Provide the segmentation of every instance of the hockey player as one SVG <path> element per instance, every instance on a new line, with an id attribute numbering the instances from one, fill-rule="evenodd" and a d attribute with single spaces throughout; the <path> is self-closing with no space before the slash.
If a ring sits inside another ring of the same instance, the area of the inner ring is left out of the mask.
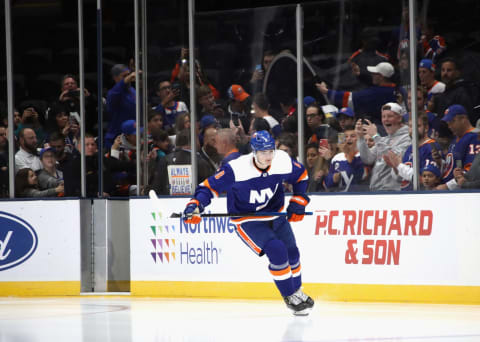
<path id="1" fill-rule="evenodd" d="M 184 211 L 184 222 L 191 224 L 198 224 L 201 220 L 200 214 L 211 201 L 213 197 L 226 191 L 228 212 L 233 216 L 231 220 L 236 226 L 236 232 L 240 239 L 259 256 L 266 254 L 269 260 L 269 270 L 279 291 L 283 297 L 287 307 L 291 309 L 295 315 L 307 315 L 314 304 L 313 300 L 301 290 L 300 258 L 294 235 L 289 222 L 297 222 L 303 219 L 309 199 L 305 193 L 308 183 L 308 176 L 304 166 L 289 157 L 285 151 L 275 150 L 275 141 L 267 131 L 258 131 L 252 136 L 251 141 L 252 153 L 240 157 L 231 161 L 219 169 L 217 173 L 207 179 L 198 186 L 192 199 L 188 202 Z M 266 215 L 243 217 L 235 217 L 235 213 L 268 212 L 281 212 L 284 206 L 283 180 L 293 185 L 293 194 L 287 209 L 287 217 Z"/>

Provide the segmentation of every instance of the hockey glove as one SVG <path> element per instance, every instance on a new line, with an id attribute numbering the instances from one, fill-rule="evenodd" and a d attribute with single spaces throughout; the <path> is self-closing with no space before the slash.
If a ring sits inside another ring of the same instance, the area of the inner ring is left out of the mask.
<path id="1" fill-rule="evenodd" d="M 305 210 L 306 205 L 308 204 L 310 200 L 308 196 L 304 194 L 300 195 L 294 195 L 291 199 L 289 205 L 287 209 L 287 218 L 289 222 L 296 222 L 300 221 L 304 218 Z"/>
<path id="2" fill-rule="evenodd" d="M 201 219 L 200 212 L 204 211 L 203 210 L 203 207 L 199 202 L 197 199 L 192 199 L 188 202 L 186 207 L 183 213 L 184 215 L 183 219 L 185 223 L 190 224 L 196 224 L 200 223 Z"/>

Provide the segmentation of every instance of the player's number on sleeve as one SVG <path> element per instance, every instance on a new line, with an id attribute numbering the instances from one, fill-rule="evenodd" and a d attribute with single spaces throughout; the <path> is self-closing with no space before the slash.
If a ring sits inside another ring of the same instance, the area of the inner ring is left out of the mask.
<path id="1" fill-rule="evenodd" d="M 480 144 L 470 144 L 469 147 L 469 154 L 476 154 L 480 153 Z"/>

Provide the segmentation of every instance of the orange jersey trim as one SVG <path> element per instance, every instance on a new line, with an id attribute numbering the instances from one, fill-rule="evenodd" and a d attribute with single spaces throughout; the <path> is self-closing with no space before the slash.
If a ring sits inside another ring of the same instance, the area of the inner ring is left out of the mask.
<path id="1" fill-rule="evenodd" d="M 202 185 L 206 186 L 214 195 L 218 197 L 219 196 L 217 191 L 214 190 L 210 185 L 208 181 L 208 179 L 205 179 L 202 183 Z"/>
<path id="2" fill-rule="evenodd" d="M 253 242 L 241 227 L 239 223 L 235 226 L 237 227 L 237 231 L 241 238 L 246 242 L 248 246 L 258 254 L 262 253 L 261 252 L 261 249 Z"/>
<path id="3" fill-rule="evenodd" d="M 308 173 L 307 170 L 304 170 L 304 171 L 300 177 L 298 179 L 296 183 L 298 183 L 303 180 L 307 178 L 308 177 Z"/>

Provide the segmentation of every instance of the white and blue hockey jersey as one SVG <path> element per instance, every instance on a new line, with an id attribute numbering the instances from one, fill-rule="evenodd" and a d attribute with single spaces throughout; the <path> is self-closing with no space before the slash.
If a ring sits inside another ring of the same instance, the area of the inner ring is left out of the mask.
<path id="1" fill-rule="evenodd" d="M 405 152 L 402 159 L 402 163 L 410 170 L 402 170 L 400 166 L 398 170 L 401 177 L 402 177 L 401 188 L 402 191 L 413 191 L 413 186 L 412 182 L 413 178 L 413 158 L 412 145 L 410 145 Z M 430 164 L 437 166 L 433 159 L 432 154 L 432 148 L 431 144 L 434 143 L 438 151 L 441 151 L 441 147 L 432 139 L 428 139 L 420 145 L 418 149 L 419 155 L 419 170 L 421 174 L 422 169 Z"/>
<path id="2" fill-rule="evenodd" d="M 346 158 L 345 153 L 341 152 L 334 156 L 331 162 L 328 174 L 324 182 L 324 186 L 328 189 L 337 188 L 338 191 L 346 192 L 351 191 L 360 191 L 361 187 L 358 185 L 367 177 L 368 173 L 360 157 L 360 153 L 358 151 L 351 161 Z M 340 180 L 339 184 L 335 184 L 333 180 L 333 175 L 336 173 L 340 173 Z"/>
<path id="3" fill-rule="evenodd" d="M 480 142 L 478 139 L 478 134 L 473 128 L 468 131 L 460 138 L 457 137 L 453 139 L 448 151 L 443 169 L 442 179 L 442 183 L 446 183 L 450 180 L 454 178 L 453 171 L 455 169 L 457 161 L 461 161 L 463 169 L 467 171 L 470 170 L 471 165 L 476 154 L 480 153 Z"/>
<path id="4" fill-rule="evenodd" d="M 308 174 L 303 165 L 293 159 L 284 151 L 276 150 L 270 167 L 264 171 L 257 168 L 254 162 L 253 153 L 239 157 L 219 169 L 217 173 L 203 181 L 197 188 L 194 196 L 204 207 L 208 205 L 213 197 L 225 192 L 227 193 L 227 208 L 229 213 L 270 212 L 279 212 L 283 210 L 284 204 L 284 193 L 282 183 L 285 181 L 293 185 L 293 194 L 304 194 L 308 184 Z M 276 216 L 256 216 L 233 219 L 231 220 L 238 223 L 254 220 L 274 220 Z"/>

